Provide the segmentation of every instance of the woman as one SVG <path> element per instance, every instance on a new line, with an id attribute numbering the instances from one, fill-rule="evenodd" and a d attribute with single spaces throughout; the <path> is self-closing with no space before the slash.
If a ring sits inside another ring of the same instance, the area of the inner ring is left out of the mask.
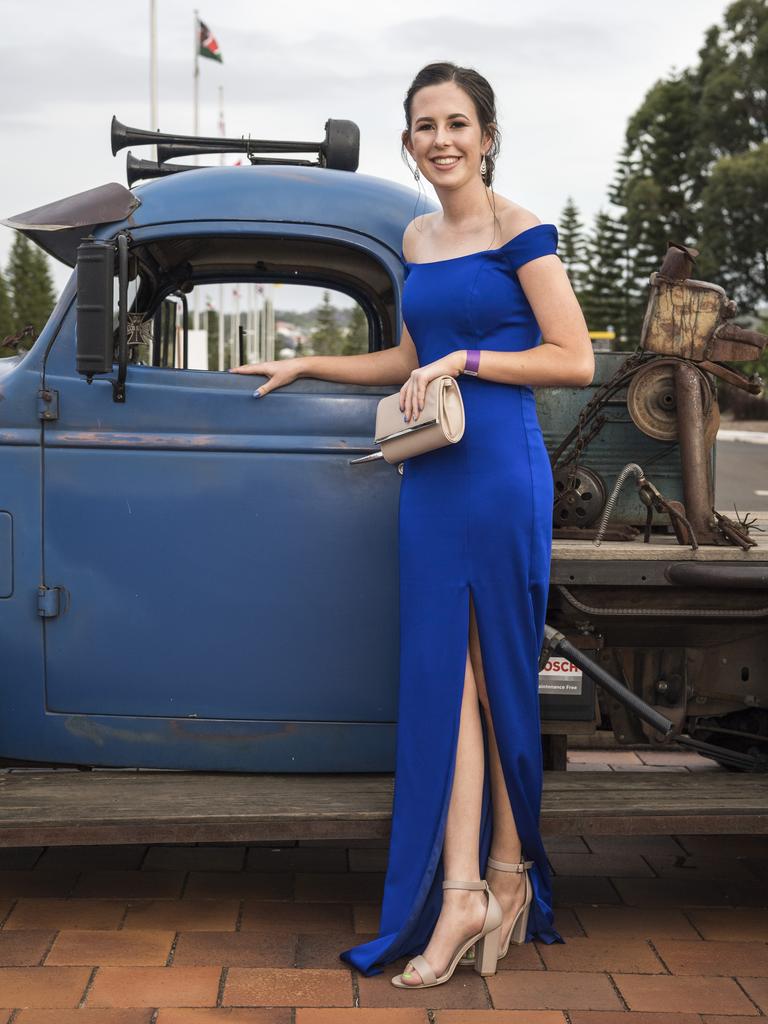
<path id="1" fill-rule="evenodd" d="M 491 189 L 499 139 L 493 90 L 476 71 L 438 62 L 421 69 L 406 95 L 403 145 L 417 165 L 413 176 L 431 181 L 443 210 L 413 219 L 404 232 L 403 330 L 399 348 L 348 357 L 315 357 L 237 367 L 238 372 L 267 375 L 261 396 L 301 376 L 363 384 L 401 384 L 400 403 L 406 423 L 418 421 L 428 383 L 442 374 L 460 377 L 467 424 L 462 441 L 405 461 L 400 491 L 399 522 L 400 608 L 400 679 L 395 786 L 389 857 L 378 937 L 339 954 L 368 976 L 400 957 L 411 957 L 405 972 L 391 979 L 399 987 L 427 987 L 448 981 L 458 963 L 473 963 L 482 974 L 492 973 L 511 941 L 564 942 L 554 926 L 547 863 L 538 825 L 543 778 L 537 671 L 548 593 L 553 485 L 549 461 L 537 419 L 534 386 L 585 386 L 593 379 L 594 361 L 584 317 L 556 252 L 557 229 Z"/>

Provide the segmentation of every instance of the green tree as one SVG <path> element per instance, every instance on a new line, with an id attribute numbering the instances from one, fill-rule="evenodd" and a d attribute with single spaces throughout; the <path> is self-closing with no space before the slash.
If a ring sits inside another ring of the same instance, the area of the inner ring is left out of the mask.
<path id="1" fill-rule="evenodd" d="M 618 348 L 625 347 L 627 328 L 626 319 L 627 291 L 625 251 L 625 233 L 622 224 L 602 209 L 596 214 L 593 229 L 588 239 L 586 251 L 588 272 L 581 298 L 582 308 L 590 331 L 604 331 L 612 327 L 616 332 Z"/>
<path id="2" fill-rule="evenodd" d="M 12 298 L 12 323 L 14 332 L 18 332 L 30 323 L 38 334 L 47 321 L 55 303 L 55 294 L 46 255 L 38 249 L 21 233 L 17 233 L 10 251 L 7 269 L 8 284 Z"/>
<path id="3" fill-rule="evenodd" d="M 581 294 L 585 283 L 586 269 L 586 240 L 578 209 L 572 197 L 568 196 L 560 217 L 559 232 L 559 255 L 564 265 L 575 293 L 581 302 Z"/>
<path id="4" fill-rule="evenodd" d="M 633 156 L 630 144 L 625 140 L 623 147 L 617 160 L 613 178 L 608 189 L 608 197 L 612 205 L 618 209 L 625 210 L 627 206 L 627 199 L 626 192 L 628 184 L 634 177 L 638 166 L 637 161 Z"/>
<path id="5" fill-rule="evenodd" d="M 621 182 L 614 193 L 622 198 L 627 235 L 627 255 L 628 265 L 626 327 L 628 338 L 638 341 L 648 299 L 650 274 L 659 269 L 666 253 L 668 239 L 692 245 L 697 233 L 695 211 L 700 174 L 692 174 L 688 155 L 695 144 L 696 120 L 696 84 L 691 71 L 677 72 L 667 80 L 655 83 L 628 124 L 622 166 L 618 173 Z"/>
<path id="6" fill-rule="evenodd" d="M 768 293 L 768 141 L 757 148 L 731 156 L 722 157 L 714 166 L 709 179 L 702 192 L 702 206 L 701 257 L 699 261 L 699 271 L 704 279 L 717 281 L 743 309 L 753 310 Z"/>
<path id="7" fill-rule="evenodd" d="M 697 226 L 694 211 L 701 182 L 701 167 L 692 167 L 689 154 L 695 145 L 697 128 L 697 90 L 694 75 L 687 70 L 656 83 L 647 94 L 641 106 L 629 121 L 626 134 L 627 147 L 634 164 L 634 172 L 627 182 L 628 224 L 632 241 L 635 231 L 647 232 L 656 228 L 664 235 L 669 234 L 684 244 L 695 236 Z M 658 205 L 651 201 L 651 196 L 660 198 Z"/>
<path id="8" fill-rule="evenodd" d="M 648 276 L 661 265 L 670 240 L 692 245 L 702 251 L 697 273 L 737 293 L 752 311 L 765 295 L 764 248 L 755 243 L 755 235 L 764 234 L 766 196 L 763 173 L 768 137 L 768 8 L 765 0 L 737 0 L 726 8 L 722 23 L 708 29 L 696 65 L 655 82 L 628 123 L 625 143 L 609 197 L 621 210 L 626 225 L 628 269 L 628 328 L 631 336 L 639 332 L 648 296 Z"/>
<path id="9" fill-rule="evenodd" d="M 2 346 L 3 339 L 13 333 L 12 305 L 7 285 L 4 277 L 0 272 L 0 357 L 14 354 L 12 350 Z"/>
<path id="10" fill-rule="evenodd" d="M 341 354 L 345 355 L 360 354 L 368 351 L 369 327 L 366 315 L 362 307 L 358 303 L 353 308 L 346 335 L 343 342 Z"/>
<path id="11" fill-rule="evenodd" d="M 335 355 L 341 353 L 343 338 L 338 323 L 336 310 L 331 301 L 330 294 L 327 290 L 323 292 L 322 303 L 317 309 L 315 316 L 315 328 L 311 338 L 311 344 L 316 355 Z"/>
<path id="12" fill-rule="evenodd" d="M 649 295 L 649 279 L 652 272 L 659 270 L 667 249 L 668 238 L 678 241 L 686 241 L 668 233 L 662 189 L 654 179 L 638 177 L 631 180 L 627 185 L 628 207 L 626 214 L 627 256 L 627 280 L 626 333 L 634 348 L 637 344 Z"/>
<path id="13" fill-rule="evenodd" d="M 47 322 L 56 303 L 57 297 L 50 268 L 49 258 L 42 249 L 35 247 L 33 260 L 39 293 L 39 311 L 37 315 L 42 319 L 40 329 Z"/>
<path id="14" fill-rule="evenodd" d="M 208 308 L 205 313 L 205 329 L 207 330 L 208 366 L 210 370 L 214 370 L 218 369 L 218 344 L 220 315 L 218 311 Z"/>
<path id="15" fill-rule="evenodd" d="M 615 280 L 620 296 L 611 312 L 616 316 L 613 325 L 616 331 L 616 347 L 620 349 L 634 348 L 639 340 L 635 330 L 630 330 L 630 323 L 637 320 L 634 310 L 646 300 L 638 294 L 640 290 L 633 280 L 633 266 L 634 254 L 629 247 L 628 234 L 626 192 L 634 174 L 635 167 L 629 147 L 625 144 L 618 158 L 613 178 L 608 188 L 609 208 L 607 212 L 611 222 L 607 225 L 607 237 L 599 246 L 604 263 L 613 265 Z"/>
<path id="16" fill-rule="evenodd" d="M 692 152 L 691 157 L 706 165 L 707 172 L 713 162 L 723 156 L 745 151 L 768 139 L 768 95 L 766 91 L 766 62 L 768 58 L 768 6 L 764 0 L 738 0 L 725 10 L 723 27 L 714 26 L 708 31 L 696 70 L 699 119 L 697 138 L 698 149 Z M 705 173 L 701 185 L 707 183 Z"/>

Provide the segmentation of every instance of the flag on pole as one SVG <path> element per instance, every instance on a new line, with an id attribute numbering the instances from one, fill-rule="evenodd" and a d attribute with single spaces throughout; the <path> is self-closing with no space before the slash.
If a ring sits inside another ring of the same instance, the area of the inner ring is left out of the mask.
<path id="1" fill-rule="evenodd" d="M 217 61 L 223 64 L 223 59 L 217 41 L 206 24 L 198 18 L 198 28 L 199 56 L 206 57 Z"/>

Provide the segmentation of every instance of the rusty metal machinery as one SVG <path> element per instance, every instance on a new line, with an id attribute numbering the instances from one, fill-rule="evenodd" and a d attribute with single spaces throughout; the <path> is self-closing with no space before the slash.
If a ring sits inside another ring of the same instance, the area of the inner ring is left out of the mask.
<path id="1" fill-rule="evenodd" d="M 616 492 L 628 475 L 624 471 L 608 502 L 601 477 L 586 465 L 582 454 L 606 421 L 601 412 L 612 395 L 625 386 L 627 410 L 636 427 L 649 437 L 679 444 L 684 502 L 666 501 L 641 470 L 635 475 L 641 498 L 648 511 L 644 540 L 648 543 L 653 510 L 668 514 L 679 543 L 693 546 L 735 544 L 745 548 L 756 543 L 748 535 L 750 524 L 746 519 L 735 522 L 714 510 L 714 483 L 710 469 L 720 416 L 712 376 L 756 396 L 763 393 L 763 382 L 756 374 L 750 377 L 720 362 L 758 360 L 768 337 L 732 324 L 737 308 L 720 286 L 690 278 L 697 250 L 671 241 L 660 271 L 650 275 L 650 294 L 637 350 L 626 359 L 611 378 L 602 384 L 581 411 L 576 425 L 561 442 L 551 458 L 555 488 L 553 527 L 559 536 L 585 536 L 633 539 L 638 531 L 627 527 L 605 534 Z M 593 525 L 598 514 L 603 513 L 599 527 Z"/>
<path id="2" fill-rule="evenodd" d="M 633 377 L 627 391 L 627 409 L 632 420 L 642 433 L 659 440 L 668 441 L 678 439 L 676 366 L 681 362 L 677 358 L 660 357 L 653 360 L 638 370 Z M 690 363 L 700 389 L 700 398 L 705 425 L 705 438 L 709 447 L 713 443 L 719 426 L 719 410 L 709 378 L 694 365 Z"/>
<path id="3" fill-rule="evenodd" d="M 682 732 L 686 718 L 677 705 L 663 703 L 663 696 L 672 688 L 682 684 L 682 680 L 662 679 L 657 681 L 654 689 L 659 700 L 653 705 L 644 700 L 629 686 L 606 669 L 605 665 L 567 639 L 564 634 L 546 622 L 540 665 L 552 654 L 560 654 L 586 672 L 605 693 L 622 711 L 631 727 L 637 722 L 638 738 L 660 736 L 660 748 L 676 744 L 710 758 L 730 769 L 759 773 L 768 772 L 768 722 L 760 709 L 742 709 L 721 718 L 696 718 L 686 734 Z"/>
<path id="4" fill-rule="evenodd" d="M 738 371 L 719 365 L 718 360 L 749 361 L 759 358 L 768 339 L 765 335 L 739 327 L 731 322 L 737 313 L 736 306 L 719 286 L 689 278 L 698 250 L 670 241 L 661 270 L 650 275 L 651 291 L 641 332 L 640 346 L 644 351 L 662 355 L 673 355 L 698 363 L 700 367 L 729 383 L 758 396 L 763 391 L 763 382 L 757 377 L 749 378 Z"/>
<path id="5" fill-rule="evenodd" d="M 600 515 L 605 507 L 606 497 L 605 483 L 599 473 L 582 465 L 569 464 L 558 468 L 554 472 L 554 521 L 560 528 L 568 526 L 584 528 L 592 525 Z"/>

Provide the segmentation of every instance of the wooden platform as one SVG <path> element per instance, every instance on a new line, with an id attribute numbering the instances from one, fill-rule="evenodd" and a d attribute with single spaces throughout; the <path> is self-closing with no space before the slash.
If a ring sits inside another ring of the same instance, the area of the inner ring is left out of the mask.
<path id="1" fill-rule="evenodd" d="M 654 562 L 685 561 L 716 563 L 730 562 L 745 563 L 768 561 L 768 512 L 761 510 L 747 513 L 763 531 L 753 530 L 749 536 L 757 545 L 746 550 L 734 545 L 703 545 L 694 551 L 690 546 L 680 545 L 674 535 L 654 534 L 648 544 L 644 542 L 642 532 L 630 541 L 603 540 L 597 548 L 592 539 L 554 539 L 552 543 L 552 564 L 553 568 L 560 562 L 574 561 L 611 562 L 616 561 L 620 563 L 635 561 L 641 562 L 648 566 Z M 721 514 L 735 518 L 733 509 L 717 509 Z"/>
<path id="2" fill-rule="evenodd" d="M 148 843 L 238 842 L 324 838 L 347 839 L 387 837 L 389 830 L 393 785 L 392 775 L 267 775 L 118 770 L 23 770 L 0 773 L 0 846 Z M 768 775 L 733 773 L 715 769 L 695 772 L 579 771 L 545 773 L 541 820 L 542 834 L 768 834 Z"/>

